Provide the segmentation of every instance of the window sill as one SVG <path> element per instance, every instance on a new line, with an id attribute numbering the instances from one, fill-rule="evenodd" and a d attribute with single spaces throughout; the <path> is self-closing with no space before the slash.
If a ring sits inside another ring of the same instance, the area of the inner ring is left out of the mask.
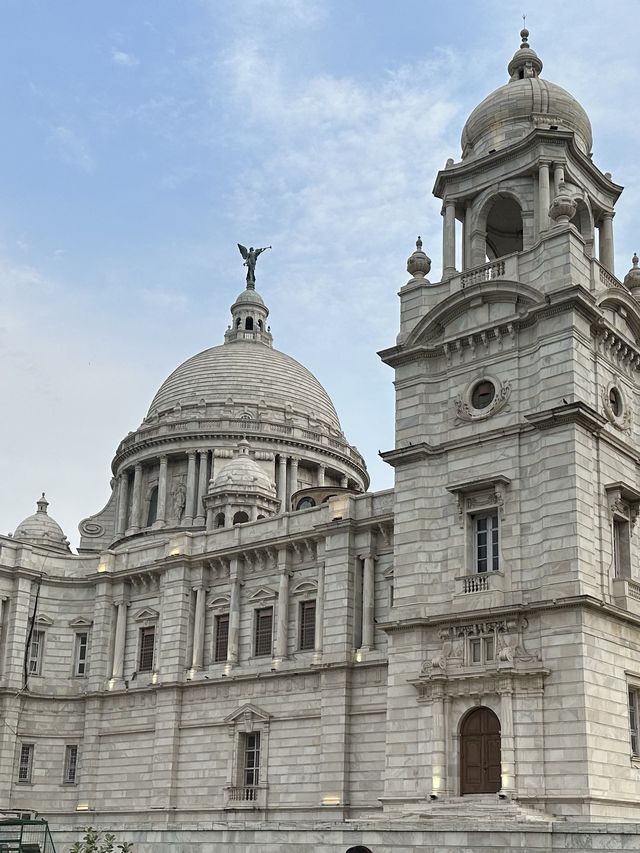
<path id="1" fill-rule="evenodd" d="M 15 783 L 20 786 L 23 787 L 33 787 L 34 782 L 30 781 L 23 781 L 19 780 Z"/>
<path id="2" fill-rule="evenodd" d="M 480 573 L 475 572 L 456 577 L 456 595 L 466 596 L 489 592 L 497 592 L 502 593 L 504 590 L 504 572 L 499 570 Z"/>

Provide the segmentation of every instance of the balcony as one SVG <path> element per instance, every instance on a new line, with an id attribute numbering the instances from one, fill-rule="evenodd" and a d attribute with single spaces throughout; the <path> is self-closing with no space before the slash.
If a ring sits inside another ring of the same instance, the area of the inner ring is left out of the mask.
<path id="1" fill-rule="evenodd" d="M 241 809 L 246 808 L 260 809 L 265 808 L 266 790 L 265 786 L 229 786 L 225 789 L 226 793 L 226 809 Z"/>
<path id="2" fill-rule="evenodd" d="M 616 606 L 628 611 L 640 617 L 640 582 L 630 578 L 614 578 L 612 581 L 612 595 Z"/>
<path id="3" fill-rule="evenodd" d="M 497 571 L 468 574 L 456 577 L 455 595 L 459 602 L 457 606 L 461 609 L 466 610 L 488 607 L 495 607 L 503 605 L 504 591 L 504 573 Z"/>

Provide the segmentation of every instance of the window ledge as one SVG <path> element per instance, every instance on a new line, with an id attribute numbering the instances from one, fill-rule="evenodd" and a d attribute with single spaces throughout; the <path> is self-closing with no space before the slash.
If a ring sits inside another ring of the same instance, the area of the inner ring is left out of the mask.
<path id="1" fill-rule="evenodd" d="M 455 578 L 456 582 L 456 595 L 474 595 L 487 592 L 503 592 L 504 588 L 504 572 L 500 571 L 489 571 L 491 572 L 465 574 Z"/>

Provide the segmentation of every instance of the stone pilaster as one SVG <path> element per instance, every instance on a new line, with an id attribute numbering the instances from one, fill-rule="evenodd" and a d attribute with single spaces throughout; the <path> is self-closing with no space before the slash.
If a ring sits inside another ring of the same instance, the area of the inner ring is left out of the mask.
<path id="1" fill-rule="evenodd" d="M 114 601 L 115 611 L 115 632 L 114 649 L 112 671 L 111 675 L 112 679 L 119 680 L 123 678 L 124 668 L 124 660 L 126 640 L 128 602 L 123 596 Z"/>
<path id="2" fill-rule="evenodd" d="M 167 481 L 168 459 L 166 455 L 160 456 L 159 467 L 158 497 L 156 525 L 160 527 L 164 526 L 166 522 Z"/>
<path id="3" fill-rule="evenodd" d="M 287 457 L 281 454 L 278 457 L 278 481 L 277 495 L 281 502 L 281 512 L 284 513 L 288 511 L 289 507 L 287 500 Z"/>
<path id="4" fill-rule="evenodd" d="M 88 685 L 91 691 L 103 690 L 106 682 L 112 673 L 110 657 L 111 641 L 113 629 L 113 604 L 110 584 L 106 579 L 97 582 L 93 599 L 93 621 L 89 643 Z M 113 557 L 109 554 L 101 554 L 100 562 Z"/>
<path id="5" fill-rule="evenodd" d="M 177 779 L 177 767 L 180 733 L 180 725 L 182 693 L 179 687 L 165 688 L 157 692 L 153 762 L 153 798 L 154 808 L 169 809 L 176 805 Z"/>
<path id="6" fill-rule="evenodd" d="M 324 634 L 324 561 L 319 561 L 317 571 L 317 593 L 316 598 L 315 629 L 314 646 L 315 650 L 314 657 L 314 663 L 320 663 L 322 659 L 323 642 Z"/>
<path id="7" fill-rule="evenodd" d="M 184 681 L 186 667 L 191 663 L 185 659 L 189 636 L 191 585 L 187 567 L 183 562 L 177 562 L 162 574 L 160 581 L 160 609 L 161 619 L 159 627 L 157 663 L 156 665 L 161 683 Z"/>
<path id="8" fill-rule="evenodd" d="M 291 505 L 291 497 L 298 489 L 298 472 L 299 460 L 295 457 L 291 457 L 290 464 L 290 489 L 288 495 L 288 501 L 287 501 L 289 508 Z"/>
<path id="9" fill-rule="evenodd" d="M 499 686 L 500 705 L 501 741 L 501 763 L 502 791 L 507 794 L 513 794 L 517 789 L 516 777 L 515 748 L 513 712 L 513 687 L 510 678 L 505 678 Z"/>
<path id="10" fill-rule="evenodd" d="M 196 496 L 196 451 L 190 451 L 187 453 L 188 459 L 186 491 L 186 499 L 185 512 L 182 524 L 190 527 L 193 523 L 194 519 Z"/>
<path id="11" fill-rule="evenodd" d="M 228 645 L 227 654 L 227 664 L 230 666 L 236 665 L 239 660 L 239 635 L 240 613 L 240 590 L 241 582 L 239 562 L 237 558 L 230 559 L 230 600 L 229 623 Z"/>
<path id="12" fill-rule="evenodd" d="M 207 490 L 208 479 L 207 475 L 208 471 L 208 450 L 201 450 L 199 453 L 199 471 L 197 501 L 195 512 L 195 523 L 202 526 L 205 522 L 205 513 L 204 500 Z"/>
<path id="13" fill-rule="evenodd" d="M 449 278 L 456 273 L 455 262 L 455 205 L 449 201 L 445 201 L 443 209 L 443 272 L 442 279 Z"/>
<path id="14" fill-rule="evenodd" d="M 195 587 L 196 597 L 194 620 L 193 645 L 192 656 L 192 669 L 199 669 L 203 667 L 204 653 L 205 613 L 206 589 L 202 583 Z"/>
<path id="15" fill-rule="evenodd" d="M 349 804 L 348 775 L 349 747 L 349 716 L 350 670 L 346 668 L 324 670 L 322 674 L 321 687 L 321 742 L 320 751 L 322 762 L 319 769 L 320 791 L 320 803 L 333 820 L 340 820 Z"/>
<path id="16" fill-rule="evenodd" d="M 544 161 L 539 163 L 538 180 L 538 201 L 539 207 L 538 214 L 538 224 L 539 232 L 541 233 L 547 230 L 549 226 L 550 188 L 549 175 L 549 163 Z"/>
<path id="17" fill-rule="evenodd" d="M 279 589 L 278 598 L 276 631 L 275 648 L 275 656 L 277 660 L 284 660 L 287 656 L 288 650 L 287 645 L 289 621 L 289 583 L 290 577 L 288 553 L 288 548 L 281 548 L 278 553 Z"/>
<path id="18" fill-rule="evenodd" d="M 317 484 L 320 488 L 325 485 L 325 479 L 326 465 L 319 463 L 317 469 Z"/>
<path id="19" fill-rule="evenodd" d="M 375 618 L 375 556 L 372 554 L 367 554 L 362 559 L 364 564 L 363 569 L 362 598 L 362 634 L 361 649 L 368 650 L 374 648 L 375 636 L 374 638 Z"/>
<path id="20" fill-rule="evenodd" d="M 116 535 L 120 536 L 124 535 L 127 525 L 128 503 L 128 491 L 129 481 L 128 470 L 120 472 L 118 484 L 118 499 L 117 516 Z"/>
<path id="21" fill-rule="evenodd" d="M 33 578 L 19 575 L 14 578 L 12 601 L 6 634 L 5 675 L 4 684 L 8 687 L 19 691 L 24 685 L 24 672 L 29 622 L 32 610 L 32 602 Z"/>
<path id="22" fill-rule="evenodd" d="M 142 487 L 142 463 L 137 463 L 134 468 L 134 476 L 132 500 L 131 519 L 131 531 L 136 532 L 140 530 L 141 526 L 141 520 L 140 520 L 142 505 L 141 497 Z"/>

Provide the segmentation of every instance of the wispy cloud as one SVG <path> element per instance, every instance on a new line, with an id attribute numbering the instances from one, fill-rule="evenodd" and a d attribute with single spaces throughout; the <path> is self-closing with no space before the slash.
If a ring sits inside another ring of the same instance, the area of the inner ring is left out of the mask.
<path id="1" fill-rule="evenodd" d="M 126 52 L 117 48 L 112 48 L 111 56 L 114 64 L 125 67 L 133 67 L 138 65 L 139 61 L 137 57 L 131 53 Z"/>
<path id="2" fill-rule="evenodd" d="M 53 149 L 61 160 L 67 164 L 87 173 L 92 172 L 95 168 L 95 161 L 89 150 L 87 143 L 68 127 L 59 124 L 50 131 L 50 142 Z"/>

